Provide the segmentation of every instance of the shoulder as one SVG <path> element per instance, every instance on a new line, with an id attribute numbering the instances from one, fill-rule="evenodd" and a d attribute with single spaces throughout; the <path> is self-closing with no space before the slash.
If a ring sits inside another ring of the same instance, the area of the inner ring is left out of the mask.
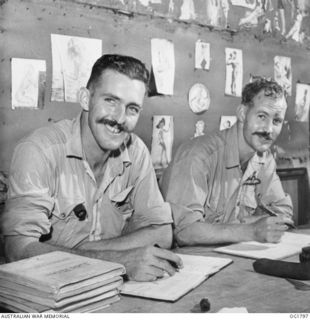
<path id="1" fill-rule="evenodd" d="M 44 148 L 48 148 L 58 144 L 65 144 L 71 136 L 72 120 L 62 120 L 49 126 L 44 127 L 37 129 L 27 137 L 22 139 L 19 143 L 30 142 L 36 144 L 44 149 Z"/>
<path id="2" fill-rule="evenodd" d="M 213 155 L 217 155 L 219 152 L 225 148 L 226 142 L 225 133 L 217 131 L 210 134 L 204 135 L 185 142 L 180 145 L 174 157 L 174 161 L 178 161 L 186 159 L 198 160 L 199 159 L 203 160 Z"/>
<path id="3" fill-rule="evenodd" d="M 36 157 L 44 159 L 45 161 L 54 162 L 58 156 L 64 154 L 66 144 L 72 135 L 72 120 L 62 120 L 54 124 L 37 129 L 28 136 L 20 140 L 16 146 L 14 152 L 15 156 L 21 155 L 26 158 L 33 159 Z"/>

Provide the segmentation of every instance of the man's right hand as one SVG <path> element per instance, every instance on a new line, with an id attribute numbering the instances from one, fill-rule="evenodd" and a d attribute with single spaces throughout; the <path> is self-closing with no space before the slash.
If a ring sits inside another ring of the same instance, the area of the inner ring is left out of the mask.
<path id="1" fill-rule="evenodd" d="M 284 223 L 284 220 L 280 217 L 275 217 L 267 216 L 269 217 L 264 217 L 251 224 L 253 228 L 253 233 L 254 239 L 252 239 L 256 241 L 263 242 L 275 243 L 279 242 L 284 233 L 288 228 Z"/>
<path id="2" fill-rule="evenodd" d="M 120 262 L 126 267 L 127 275 L 130 280 L 141 281 L 153 281 L 158 278 L 162 278 L 165 274 L 174 275 L 178 268 L 182 268 L 183 266 L 182 260 L 174 253 L 171 251 L 151 246 L 146 247 L 142 247 L 128 250 L 122 257 Z"/>

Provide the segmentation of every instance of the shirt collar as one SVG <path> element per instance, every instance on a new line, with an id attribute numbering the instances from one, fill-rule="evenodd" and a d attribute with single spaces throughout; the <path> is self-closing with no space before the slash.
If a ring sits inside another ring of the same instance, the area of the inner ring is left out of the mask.
<path id="1" fill-rule="evenodd" d="M 227 169 L 238 167 L 240 164 L 238 143 L 237 124 L 235 124 L 229 129 L 227 129 L 223 131 L 223 135 L 226 142 L 225 159 L 225 164 Z"/>
<path id="2" fill-rule="evenodd" d="M 71 131 L 71 136 L 68 140 L 66 144 L 67 156 L 69 158 L 76 158 L 82 160 L 83 158 L 83 151 L 81 137 L 81 120 L 82 112 L 80 112 L 78 116 L 75 118 L 73 120 Z"/>

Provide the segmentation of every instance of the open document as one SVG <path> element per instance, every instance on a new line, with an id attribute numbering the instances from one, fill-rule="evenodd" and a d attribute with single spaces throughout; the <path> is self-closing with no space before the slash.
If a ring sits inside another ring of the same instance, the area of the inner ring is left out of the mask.
<path id="1" fill-rule="evenodd" d="M 224 267 L 231 263 L 232 259 L 211 257 L 188 255 L 179 254 L 178 256 L 182 259 L 184 267 L 177 272 L 172 276 L 166 276 L 163 278 L 150 282 L 142 282 L 130 281 L 125 283 L 121 289 L 121 294 L 128 295 L 138 296 L 146 298 L 169 301 L 175 301 L 196 287 L 211 275 L 216 273 Z"/>
<path id="2" fill-rule="evenodd" d="M 279 243 L 262 243 L 254 241 L 242 242 L 223 247 L 220 247 L 213 250 L 217 252 L 229 254 L 239 256 L 256 259 L 264 258 L 273 259 L 281 259 L 297 254 L 301 252 L 302 247 L 310 245 L 310 235 L 301 234 L 289 232 L 285 232 Z"/>

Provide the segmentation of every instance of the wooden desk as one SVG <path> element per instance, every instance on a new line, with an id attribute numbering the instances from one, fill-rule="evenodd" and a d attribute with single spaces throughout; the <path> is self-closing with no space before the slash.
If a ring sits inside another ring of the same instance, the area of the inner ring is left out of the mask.
<path id="1" fill-rule="evenodd" d="M 208 298 L 211 304 L 211 309 L 209 312 L 216 312 L 224 307 L 246 307 L 249 313 L 297 313 L 310 312 L 310 291 L 303 291 L 297 290 L 286 279 L 259 274 L 254 271 L 252 265 L 255 260 L 249 259 L 241 258 L 224 254 L 219 254 L 212 251 L 213 247 L 188 247 L 176 249 L 176 252 L 184 254 L 224 257 L 232 258 L 233 263 L 208 279 L 199 286 L 177 301 L 173 303 L 132 297 L 122 295 L 120 301 L 113 304 L 108 308 L 98 311 L 101 313 L 184 313 L 197 312 L 197 306 L 202 298 Z M 289 261 L 299 261 L 298 256 L 294 256 L 287 259 Z M 302 231 L 304 233 L 310 233 L 310 229 Z M 0 312 L 6 312 L 6 309 L 0 309 Z"/>
<path id="2" fill-rule="evenodd" d="M 211 304 L 211 308 L 210 312 L 216 312 L 224 307 L 246 307 L 249 313 L 293 313 L 310 312 L 310 291 L 304 291 L 296 290 L 293 285 L 286 280 L 282 278 L 273 277 L 256 273 L 253 269 L 252 264 L 254 260 L 225 255 L 212 252 L 212 248 L 200 247 L 179 248 L 176 252 L 187 254 L 212 256 L 223 257 L 228 257 L 233 259 L 233 263 L 204 282 L 199 286 L 179 300 L 173 303 L 125 296 L 121 295 L 121 300 L 108 308 L 100 311 L 104 313 L 188 313 L 193 312 L 194 306 L 198 304 L 202 298 L 208 298 Z M 288 259 L 288 261 L 299 261 L 299 257 L 295 256 Z"/>

